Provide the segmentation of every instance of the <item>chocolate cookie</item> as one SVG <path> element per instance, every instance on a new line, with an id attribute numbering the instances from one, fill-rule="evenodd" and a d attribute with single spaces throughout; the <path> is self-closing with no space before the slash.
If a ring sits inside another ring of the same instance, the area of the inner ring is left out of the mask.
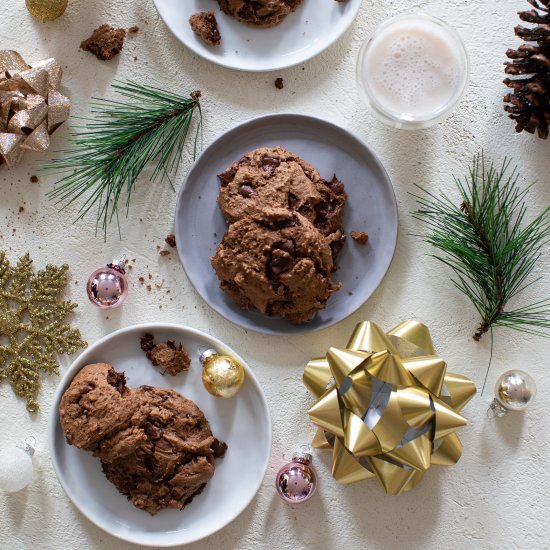
<path id="1" fill-rule="evenodd" d="M 191 401 L 171 390 L 142 386 L 133 391 L 133 398 L 139 405 L 128 426 L 111 437 L 102 441 L 94 453 L 101 461 L 105 475 L 135 506 L 154 515 L 164 508 L 174 508 L 181 509 L 190 502 L 195 495 L 201 492 L 214 473 L 214 449 L 215 441 L 208 422 L 200 409 Z"/>
<path id="2" fill-rule="evenodd" d="M 324 236 L 301 214 L 280 208 L 267 208 L 260 214 L 251 216 L 231 224 L 211 261 L 221 283 L 221 288 L 242 308 L 256 308 L 263 313 L 283 316 L 295 324 L 307 323 L 318 310 L 323 309 L 330 295 L 342 286 L 330 280 L 334 264 L 329 238 Z"/>
<path id="3" fill-rule="evenodd" d="M 260 148 L 246 154 L 218 177 L 221 183 L 218 204 L 228 222 L 232 223 L 251 215 L 256 215 L 268 208 L 284 207 L 303 215 L 324 235 L 338 233 L 337 238 L 343 235 L 342 218 L 346 197 L 344 186 L 335 176 L 331 181 L 325 181 L 312 166 L 293 153 L 279 146 L 270 148 Z"/>
<path id="4" fill-rule="evenodd" d="M 135 406 L 131 398 L 130 391 L 126 386 L 124 373 L 117 373 L 110 364 L 99 363 L 88 365 L 76 375 L 62 397 L 59 410 L 61 426 L 68 442 L 76 447 L 88 450 L 94 450 L 102 439 L 109 437 L 128 425 L 134 411 Z"/>
<path id="5" fill-rule="evenodd" d="M 209 424 L 201 410 L 192 402 L 172 390 L 144 386 L 134 389 L 126 388 L 124 373 L 118 373 L 108 364 L 87 365 L 77 374 L 64 394 L 60 404 L 60 422 L 68 442 L 91 452 L 101 460 L 104 474 L 137 507 L 153 515 L 165 508 L 182 508 L 191 501 L 194 495 L 200 493 L 215 471 L 214 459 L 223 456 L 227 446 L 213 437 Z"/>
<path id="6" fill-rule="evenodd" d="M 221 10 L 227 14 L 246 24 L 257 27 L 272 27 L 277 25 L 290 13 L 294 11 L 301 4 L 302 0 L 218 0 Z"/>

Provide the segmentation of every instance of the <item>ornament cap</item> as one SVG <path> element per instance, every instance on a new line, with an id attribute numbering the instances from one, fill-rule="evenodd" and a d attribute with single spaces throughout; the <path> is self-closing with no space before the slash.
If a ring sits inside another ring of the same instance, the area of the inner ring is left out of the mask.
<path id="1" fill-rule="evenodd" d="M 207 349 L 201 353 L 199 357 L 201 364 L 204 364 L 205 361 L 211 357 L 216 356 L 214 355 L 219 355 L 217 351 L 213 349 Z"/>
<path id="2" fill-rule="evenodd" d="M 124 256 L 120 258 L 116 258 L 111 261 L 111 263 L 107 264 L 107 267 L 109 267 L 123 274 L 127 273 L 125 269 L 126 265 Z"/>
<path id="3" fill-rule="evenodd" d="M 489 410 L 492 411 L 493 415 L 497 417 L 502 417 L 508 414 L 509 410 L 502 406 L 496 398 L 494 398 L 489 407 Z"/>
<path id="4" fill-rule="evenodd" d="M 21 449 L 25 452 L 31 457 L 35 454 L 35 449 L 36 441 L 34 437 L 29 437 L 25 439 L 25 441 L 18 444 L 15 446 Z"/>
<path id="5" fill-rule="evenodd" d="M 311 463 L 313 458 L 311 454 L 307 452 L 297 451 L 292 455 L 292 461 L 296 461 L 307 465 Z"/>

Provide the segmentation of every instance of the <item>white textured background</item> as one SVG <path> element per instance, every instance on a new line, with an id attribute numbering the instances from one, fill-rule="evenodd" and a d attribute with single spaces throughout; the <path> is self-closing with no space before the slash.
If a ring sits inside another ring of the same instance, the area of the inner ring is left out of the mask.
<path id="1" fill-rule="evenodd" d="M 550 428 L 547 420 L 550 342 L 501 329 L 495 332 L 496 354 L 484 397 L 477 395 L 464 410 L 471 423 L 460 435 L 466 447 L 459 465 L 450 469 L 433 467 L 417 490 L 399 497 L 385 496 L 375 480 L 343 488 L 329 476 L 330 453 L 317 452 L 314 460 L 321 478 L 318 496 L 304 506 L 287 507 L 273 490 L 274 473 L 296 446 L 308 442 L 313 432 L 305 413 L 311 401 L 300 381 L 303 366 L 310 357 L 323 353 L 327 346 L 344 344 L 356 322 L 372 318 L 388 329 L 406 318 L 415 318 L 430 325 L 436 347 L 454 372 L 462 372 L 481 385 L 489 355 L 489 338 L 478 344 L 470 338 L 478 320 L 468 301 L 450 285 L 448 270 L 426 256 L 429 247 L 410 234 L 419 230 L 410 213 L 416 205 L 408 194 L 416 181 L 431 190 L 453 190 L 452 174 L 463 174 L 472 156 L 483 148 L 487 156 L 500 163 L 505 154 L 517 161 L 524 181 L 538 180 L 529 198 L 533 215 L 550 202 L 549 143 L 527 135 L 517 135 L 502 109 L 504 51 L 516 42 L 512 29 L 518 22 L 516 11 L 530 7 L 524 0 L 463 0 L 455 2 L 399 0 L 366 0 L 355 24 L 339 42 L 310 63 L 274 74 L 243 74 L 216 67 L 191 54 L 171 36 L 158 17 L 151 0 L 70 0 L 66 17 L 48 24 L 32 20 L 21 0 L 3 0 L 0 5 L 0 49 L 18 49 L 28 61 L 55 56 L 65 69 L 64 84 L 73 104 L 73 115 L 87 115 L 90 95 L 107 96 L 114 77 L 153 83 L 183 93 L 198 88 L 203 91 L 205 145 L 237 123 L 263 113 L 289 111 L 320 115 L 356 133 L 377 152 L 392 178 L 400 209 L 400 229 L 397 253 L 386 279 L 370 300 L 354 315 L 330 329 L 312 335 L 280 338 L 247 333 L 213 313 L 191 288 L 174 254 L 162 259 L 156 250 L 171 230 L 176 196 L 167 184 L 150 190 L 142 179 L 131 210 L 131 219 L 123 222 L 124 241 L 113 235 L 106 244 L 94 235 L 92 218 L 75 226 L 43 197 L 53 181 L 41 176 L 39 184 L 29 183 L 39 156 L 28 153 L 24 165 L 10 171 L 0 167 L 0 245 L 13 261 L 29 250 L 38 269 L 50 262 L 71 264 L 70 298 L 80 303 L 73 320 L 89 343 L 119 327 L 146 321 L 180 322 L 217 335 L 249 360 L 265 390 L 273 418 L 273 446 L 269 470 L 261 491 L 242 515 L 221 532 L 193 546 L 198 549 L 302 548 L 306 549 L 413 548 L 455 549 L 478 548 L 548 548 L 550 541 Z M 358 98 L 354 81 L 355 58 L 362 39 L 387 17 L 416 7 L 441 17 L 459 30 L 472 58 L 471 86 L 456 113 L 444 123 L 427 131 L 404 133 L 384 127 L 367 112 Z M 47 448 L 46 429 L 49 406 L 58 378 L 45 379 L 39 398 L 43 411 L 31 418 L 6 384 L 0 387 L 0 447 L 8 446 L 30 433 L 38 440 L 35 479 L 31 487 L 16 495 L 0 495 L 0 547 L 14 549 L 126 549 L 130 547 L 96 528 L 75 509 L 56 480 Z M 136 260 L 127 303 L 109 318 L 86 302 L 84 282 L 89 273 L 122 251 Z M 489 420 L 485 415 L 497 375 L 515 366 L 528 370 L 538 382 L 539 394 L 534 406 L 525 414 L 512 414 L 502 420 Z M 136 23 L 141 31 L 128 39 L 119 58 L 107 64 L 78 49 L 79 42 L 104 21 L 126 28 Z M 532 288 L 531 299 L 549 296 L 548 252 L 538 266 L 545 279 Z M 161 291 L 147 292 L 137 278 L 152 272 L 154 282 L 172 290 L 173 302 Z M 284 76 L 285 88 L 279 92 L 272 84 L 275 77 Z M 63 130 L 54 135 L 54 150 L 63 147 Z M 71 359 L 63 358 L 62 371 Z M 179 182 L 189 167 L 184 165 Z"/>

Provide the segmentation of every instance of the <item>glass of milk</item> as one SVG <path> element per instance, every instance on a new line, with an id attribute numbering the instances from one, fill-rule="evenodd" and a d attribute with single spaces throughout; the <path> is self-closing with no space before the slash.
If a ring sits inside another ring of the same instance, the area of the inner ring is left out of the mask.
<path id="1" fill-rule="evenodd" d="M 469 78 L 469 67 L 468 56 L 463 43 L 457 32 L 441 20 L 426 14 L 403 14 L 381 24 L 361 48 L 358 59 L 357 76 L 359 87 L 372 111 L 383 121 L 394 127 L 408 129 L 426 128 L 440 121 L 452 111 L 466 90 Z"/>

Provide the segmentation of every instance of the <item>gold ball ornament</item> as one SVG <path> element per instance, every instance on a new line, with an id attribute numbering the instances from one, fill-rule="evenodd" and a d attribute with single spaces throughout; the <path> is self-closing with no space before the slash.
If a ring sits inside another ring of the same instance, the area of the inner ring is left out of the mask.
<path id="1" fill-rule="evenodd" d="M 49 21 L 57 19 L 63 15 L 68 5 L 68 0 L 26 0 L 26 5 L 29 12 L 32 16 L 42 21 Z"/>
<path id="2" fill-rule="evenodd" d="M 230 356 L 219 354 L 214 350 L 209 349 L 202 353 L 200 357 L 201 364 L 203 365 L 202 379 L 205 387 L 208 392 L 216 397 L 227 398 L 233 397 L 240 390 L 245 378 L 245 372 L 243 367 L 240 363 Z"/>

